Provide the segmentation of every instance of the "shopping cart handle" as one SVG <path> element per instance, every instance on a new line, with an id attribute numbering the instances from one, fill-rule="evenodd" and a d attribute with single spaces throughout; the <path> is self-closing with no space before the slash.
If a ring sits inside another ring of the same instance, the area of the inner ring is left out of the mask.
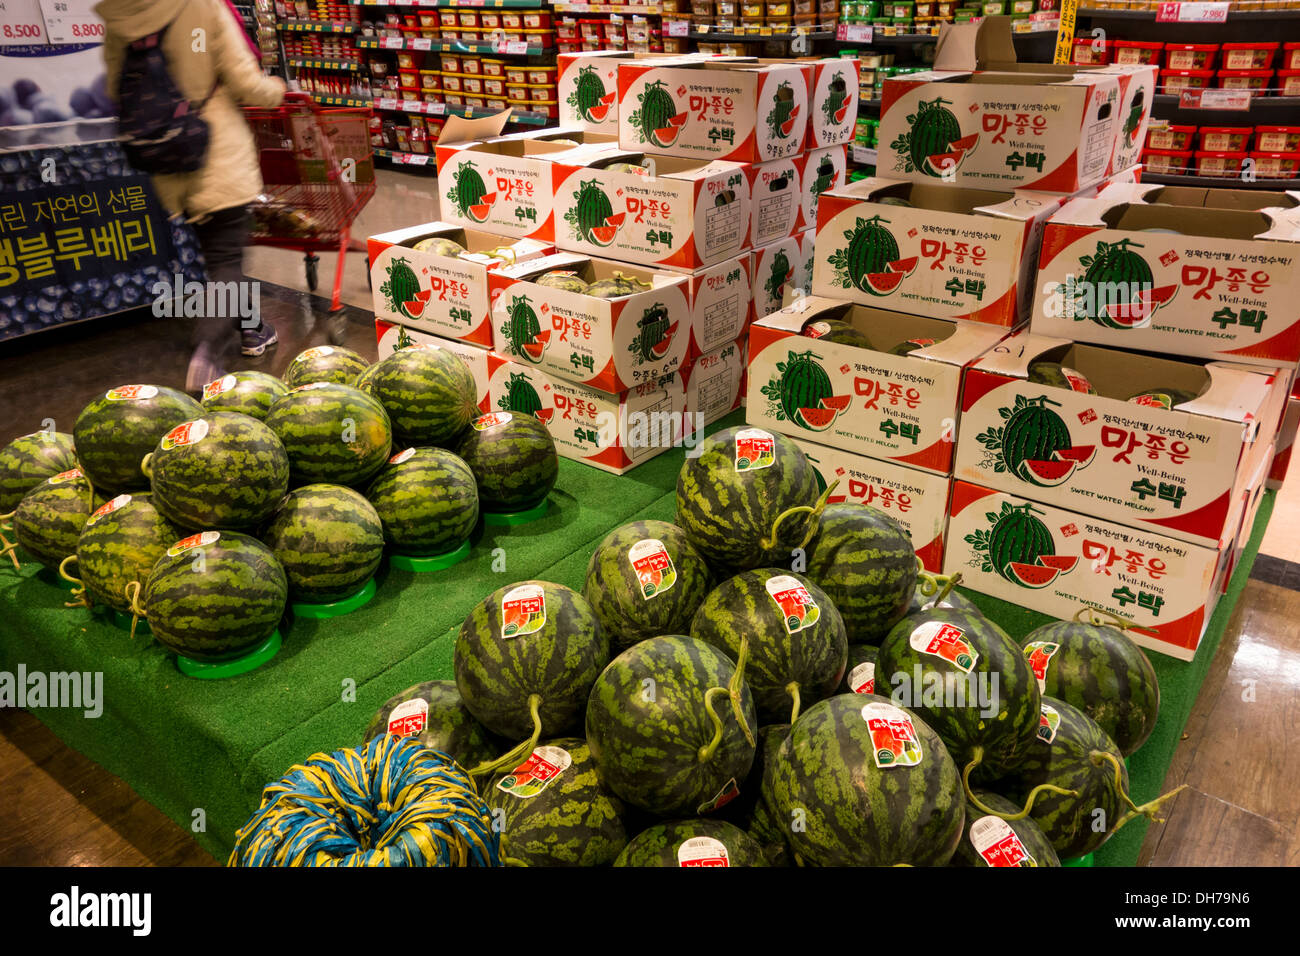
<path id="1" fill-rule="evenodd" d="M 312 103 L 312 97 L 308 92 L 287 90 L 284 94 L 283 102 L 288 103 Z"/>

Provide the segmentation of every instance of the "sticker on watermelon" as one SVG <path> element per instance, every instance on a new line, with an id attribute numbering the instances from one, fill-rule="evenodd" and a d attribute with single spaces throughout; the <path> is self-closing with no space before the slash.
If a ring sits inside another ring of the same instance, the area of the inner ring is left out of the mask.
<path id="1" fill-rule="evenodd" d="M 1041 707 L 1039 724 L 1037 730 L 1037 738 L 1050 745 L 1055 738 L 1061 722 L 1060 713 L 1050 706 L 1044 703 Z"/>
<path id="2" fill-rule="evenodd" d="M 235 387 L 237 381 L 235 375 L 231 374 L 226 375 L 209 383 L 203 389 L 202 401 L 206 401 L 217 396 L 229 391 Z"/>
<path id="3" fill-rule="evenodd" d="M 919 765 L 923 756 L 915 728 L 909 715 L 893 705 L 885 702 L 873 701 L 864 705 L 860 713 L 871 734 L 876 767 L 883 769 Z"/>
<path id="4" fill-rule="evenodd" d="M 199 419 L 177 425 L 161 439 L 160 446 L 163 451 L 195 444 L 202 440 L 209 433 L 209 426 L 205 419 Z"/>
<path id="5" fill-rule="evenodd" d="M 671 589 L 676 580 L 676 572 L 670 556 L 662 542 L 657 539 L 642 539 L 628 549 L 628 559 L 637 577 L 643 600 L 648 600 Z"/>
<path id="6" fill-rule="evenodd" d="M 534 749 L 528 758 L 497 784 L 497 789 L 517 797 L 526 799 L 534 797 L 543 792 L 547 786 L 572 764 L 572 758 L 568 751 L 556 746 L 542 746 Z"/>
<path id="7" fill-rule="evenodd" d="M 1054 582 L 1061 572 L 1059 569 L 1041 564 L 1029 564 L 1012 561 L 1006 565 L 1007 575 L 1018 582 L 1021 586 L 1033 589 L 1045 588 Z"/>
<path id="8" fill-rule="evenodd" d="M 109 390 L 104 397 L 111 401 L 121 401 L 150 399 L 157 396 L 159 390 L 153 385 L 128 385 Z"/>
<path id="9" fill-rule="evenodd" d="M 966 673 L 970 673 L 979 657 L 978 653 L 965 635 L 965 630 L 957 625 L 938 621 L 926 621 L 914 629 L 909 640 L 910 646 L 916 651 L 941 658 Z"/>
<path id="10" fill-rule="evenodd" d="M 194 548 L 208 546 L 220 540 L 220 531 L 204 531 L 184 538 L 172 545 L 166 552 L 167 556 L 174 557 Z"/>
<path id="11" fill-rule="evenodd" d="M 867 661 L 856 666 L 849 674 L 848 684 L 854 693 L 863 694 L 875 694 L 875 662 Z"/>
<path id="12" fill-rule="evenodd" d="M 727 847 L 719 840 L 706 836 L 688 838 L 679 847 L 677 853 L 678 867 L 730 867 Z"/>
<path id="13" fill-rule="evenodd" d="M 735 442 L 734 466 L 736 473 L 770 467 L 775 461 L 775 446 L 774 437 L 769 433 L 760 429 L 752 428 L 736 433 Z"/>
<path id="14" fill-rule="evenodd" d="M 715 796 L 697 807 L 697 815 L 704 816 L 717 810 L 736 799 L 739 795 L 739 788 L 736 780 L 732 778 L 726 782 Z"/>
<path id="15" fill-rule="evenodd" d="M 390 457 L 388 464 L 400 464 L 408 460 L 415 455 L 416 449 L 412 447 L 399 452 Z"/>
<path id="16" fill-rule="evenodd" d="M 1026 645 L 1024 649 L 1025 654 L 1038 682 L 1040 693 L 1046 693 L 1045 682 L 1051 659 L 1060 648 L 1059 643 L 1046 641 L 1034 641 Z"/>
<path id="17" fill-rule="evenodd" d="M 386 731 L 399 739 L 420 734 L 427 726 L 428 703 L 424 698 L 413 698 L 398 705 L 390 714 Z"/>
<path id="18" fill-rule="evenodd" d="M 792 634 L 814 625 L 820 618 L 820 609 L 806 588 L 795 578 L 789 575 L 779 575 L 766 579 L 765 588 L 781 612 L 787 633 Z"/>
<path id="19" fill-rule="evenodd" d="M 509 412 L 492 412 L 479 417 L 471 422 L 471 426 L 477 431 L 485 431 L 506 424 L 511 421 L 513 415 Z"/>
<path id="20" fill-rule="evenodd" d="M 1078 466 L 1076 462 L 1061 459 L 1050 461 L 1035 460 L 1025 459 L 1019 466 L 1019 477 L 1028 482 L 1041 487 L 1051 487 L 1060 485 L 1068 481 Z"/>
<path id="21" fill-rule="evenodd" d="M 523 584 L 511 589 L 503 596 L 501 605 L 502 625 L 502 636 L 506 638 L 515 638 L 540 631 L 546 623 L 545 593 L 541 586 L 532 584 Z"/>
<path id="22" fill-rule="evenodd" d="M 60 473 L 53 476 L 47 480 L 49 484 L 54 485 L 60 484 L 79 479 L 83 477 L 83 472 L 79 469 L 74 468 Z"/>
<path id="23" fill-rule="evenodd" d="M 1138 328 L 1148 326 L 1152 314 L 1161 307 L 1169 303 L 1175 296 L 1178 289 L 1177 285 L 1168 285 L 1157 288 L 1143 288 L 1132 301 L 1125 303 L 1111 303 L 1106 306 L 1107 317 L 1117 326 L 1127 328 Z"/>
<path id="24" fill-rule="evenodd" d="M 983 860 L 991 867 L 1037 867 L 1036 862 L 1006 820 L 994 815 L 985 815 L 970 826 L 969 835 L 972 846 Z"/>
<path id="25" fill-rule="evenodd" d="M 132 501 L 132 496 L 129 494 L 121 494 L 101 506 L 89 516 L 86 522 L 87 526 L 93 525 L 96 521 L 124 507 Z"/>

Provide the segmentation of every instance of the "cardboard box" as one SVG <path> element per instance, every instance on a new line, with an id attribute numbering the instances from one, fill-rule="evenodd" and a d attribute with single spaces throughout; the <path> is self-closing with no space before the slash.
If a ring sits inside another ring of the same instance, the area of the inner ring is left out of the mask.
<path id="1" fill-rule="evenodd" d="M 555 186 L 554 210 L 557 247 L 563 250 L 656 266 L 696 269 L 736 256 L 747 248 L 750 225 L 750 184 L 743 165 L 729 162 L 702 162 L 613 149 L 587 164 L 571 167 L 558 160 L 553 165 Z M 643 174 L 608 169 L 611 164 L 649 162 L 653 173 Z"/>
<path id="2" fill-rule="evenodd" d="M 746 343 L 743 338 L 696 356 L 683 375 L 685 390 L 685 408 L 698 430 L 741 407 L 745 398 Z"/>
<path id="3" fill-rule="evenodd" d="M 445 337 L 488 348 L 493 342 L 486 274 L 490 270 L 512 261 L 519 262 L 554 253 L 554 245 L 529 238 L 512 242 L 500 236 L 443 222 L 434 222 L 368 237 L 367 247 L 375 317 Z M 470 256 L 450 257 L 412 249 L 420 240 L 435 237 L 448 238 L 470 251 Z M 409 301 L 393 286 L 409 286 L 413 275 L 416 292 Z M 490 254 L 501 251 L 503 259 Z"/>
<path id="4" fill-rule="evenodd" d="M 1216 363 L 1207 365 L 1141 356 L 1020 332 L 968 368 L 963 389 L 955 477 L 979 485 L 1217 549 L 1235 535 L 1241 497 L 1256 451 L 1259 424 L 1270 402 L 1269 376 Z M 1028 366 L 1037 361 L 1054 361 L 1083 375 L 1100 394 L 1095 395 L 1028 381 Z M 1171 409 L 1134 404 L 1126 399 L 1141 391 L 1177 388 L 1198 396 Z"/>
<path id="5" fill-rule="evenodd" d="M 683 274 L 687 277 L 687 293 L 691 309 L 691 356 L 711 351 L 743 337 L 751 317 L 752 294 L 750 273 L 752 254 L 747 252 L 725 262 Z"/>
<path id="6" fill-rule="evenodd" d="M 606 133 L 617 139 L 620 107 L 618 100 L 618 64 L 623 61 L 653 59 L 661 61 L 668 59 L 692 59 L 690 56 L 667 56 L 663 54 L 631 53 L 613 49 L 578 53 L 560 53 L 557 58 L 559 70 L 558 82 L 559 122 L 563 125 L 574 125 L 592 132 Z"/>
<path id="7" fill-rule="evenodd" d="M 488 276 L 497 351 L 511 360 L 545 370 L 548 374 L 607 392 L 620 393 L 636 385 L 660 383 L 677 374 L 686 360 L 690 342 L 691 312 L 687 297 L 688 281 L 683 274 L 565 253 L 561 253 L 493 271 Z M 550 271 L 572 271 L 589 284 L 619 274 L 650 285 L 643 291 L 611 300 L 539 285 L 531 281 Z M 654 343 L 647 340 L 655 328 L 662 333 Z"/>
<path id="8" fill-rule="evenodd" d="M 746 420 L 752 424 L 882 460 L 887 460 L 944 475 L 951 473 L 963 368 L 1000 342 L 1004 333 L 995 327 L 910 316 L 810 295 L 756 322 L 750 329 Z M 869 335 L 875 345 L 885 350 L 913 338 L 932 338 L 936 343 L 904 355 L 853 347 L 800 335 L 807 323 L 828 319 L 842 320 Z M 829 382 L 831 395 L 823 400 L 813 423 L 782 404 L 782 385 L 797 358 L 803 360 L 802 372 Z M 826 409 L 836 412 L 826 423 Z"/>
<path id="9" fill-rule="evenodd" d="M 813 71 L 811 80 L 806 149 L 813 150 L 848 144 L 853 138 L 858 109 L 860 74 L 860 62 L 855 58 L 840 57 L 815 60 L 810 63 Z"/>
<path id="10" fill-rule="evenodd" d="M 740 61 L 703 60 L 659 66 L 644 62 L 620 62 L 618 79 L 619 103 L 619 143 L 624 149 L 645 150 L 659 154 L 706 160 L 718 159 L 754 163 L 798 155 L 803 149 L 808 127 L 808 73 L 798 64 L 762 65 Z"/>
<path id="11" fill-rule="evenodd" d="M 798 229 L 803 230 L 816 228 L 820 196 L 830 190 L 844 188 L 847 184 L 847 146 L 840 145 L 810 151 L 799 158 L 802 187 L 802 199 Z"/>
<path id="12" fill-rule="evenodd" d="M 1276 438 L 1274 454 L 1266 479 L 1267 488 L 1276 490 L 1281 488 L 1286 478 L 1297 431 L 1300 427 L 1300 399 L 1293 397 L 1288 400 L 1285 414 Z"/>
<path id="13" fill-rule="evenodd" d="M 1129 619 L 1141 629 L 1127 631 L 1140 646 L 1183 660 L 1192 659 L 1219 595 L 1222 576 L 1231 560 L 1230 549 L 1219 551 L 1079 513 L 1033 502 L 955 479 L 953 487 L 944 566 L 946 574 L 962 572 L 962 586 L 1068 621 L 1085 605 Z M 998 548 L 998 553 L 990 557 L 990 546 Z M 993 565 L 1005 558 L 1001 571 Z"/>
<path id="14" fill-rule="evenodd" d="M 551 375 L 539 367 L 503 360 L 494 367 L 489 386 L 489 399 L 494 411 L 515 411 L 519 408 L 541 406 L 535 414 L 549 427 L 559 455 L 617 474 L 623 474 L 656 455 L 683 442 L 685 395 L 680 377 L 676 375 L 615 394 L 600 391 Z"/>
<path id="15" fill-rule="evenodd" d="M 749 242 L 751 247 L 758 248 L 777 242 L 798 232 L 804 199 L 802 188 L 802 157 L 789 157 L 760 164 L 748 164 L 744 166 L 750 184 L 751 208 Z"/>
<path id="16" fill-rule="evenodd" d="M 1031 329 L 1037 334 L 1151 352 L 1268 365 L 1296 365 L 1300 352 L 1300 222 L 1262 212 L 1155 205 L 1099 198 L 1070 201 L 1051 217 L 1044 231 Z"/>
<path id="17" fill-rule="evenodd" d="M 1243 495 L 1242 515 L 1234 543 L 1232 561 L 1222 584 L 1222 591 L 1226 593 L 1232 575 L 1236 568 L 1253 533 L 1260 506 L 1267 488 L 1267 477 L 1275 455 L 1276 445 L 1269 443 L 1266 450 L 1245 489 Z"/>
<path id="18" fill-rule="evenodd" d="M 1300 190 L 1280 191 L 1160 185 L 1152 183 L 1126 182 L 1109 183 L 1098 195 L 1099 199 L 1174 206 L 1197 209 L 1205 208 L 1250 211 L 1279 210 L 1281 214 L 1292 216 L 1300 215 Z"/>
<path id="19" fill-rule="evenodd" d="M 912 545 L 926 570 L 937 574 L 942 572 L 950 478 L 816 444 L 803 439 L 795 440 L 817 469 L 824 488 L 837 479 L 840 483 L 828 499 L 829 503 L 848 502 L 870 505 L 895 518 L 908 532 Z"/>
<path id="20" fill-rule="evenodd" d="M 752 317 L 756 319 L 780 310 L 786 302 L 787 294 L 793 296 L 796 290 L 807 290 L 809 284 L 803 274 L 802 236 L 795 235 L 755 250 L 752 254 L 750 271 L 752 290 Z"/>
<path id="21" fill-rule="evenodd" d="M 820 202 L 817 253 L 812 276 L 812 292 L 921 315 L 976 321 L 1011 328 L 1027 319 L 1033 298 L 1039 245 L 1048 218 L 1060 208 L 1060 197 L 1041 193 L 1011 193 L 927 183 L 911 183 L 872 177 L 822 195 Z"/>
<path id="22" fill-rule="evenodd" d="M 476 389 L 476 401 L 481 412 L 486 414 L 490 409 L 488 385 L 491 373 L 495 366 L 506 360 L 487 349 L 457 341 L 441 338 L 416 329 L 377 318 L 375 323 L 379 361 L 401 348 L 416 347 L 443 348 L 457 355 L 469 369 L 474 378 Z"/>

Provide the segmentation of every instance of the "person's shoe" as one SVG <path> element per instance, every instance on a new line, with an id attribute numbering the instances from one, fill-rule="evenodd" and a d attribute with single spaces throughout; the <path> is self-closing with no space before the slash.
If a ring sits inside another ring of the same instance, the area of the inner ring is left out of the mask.
<path id="1" fill-rule="evenodd" d="M 274 327 L 262 321 L 256 329 L 241 329 L 241 355 L 254 357 L 265 353 L 267 349 L 277 344 L 278 338 Z"/>
<path id="2" fill-rule="evenodd" d="M 201 397 L 204 387 L 209 383 L 223 376 L 226 372 L 211 358 L 211 354 L 206 347 L 201 345 L 192 355 L 187 371 L 185 391 L 192 396 Z"/>

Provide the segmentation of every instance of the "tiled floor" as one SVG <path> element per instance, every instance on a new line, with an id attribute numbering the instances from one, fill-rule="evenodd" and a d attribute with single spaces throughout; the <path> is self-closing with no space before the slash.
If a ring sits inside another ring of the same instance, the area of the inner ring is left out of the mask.
<path id="1" fill-rule="evenodd" d="M 1152 865 L 1300 865 L 1300 749 L 1292 729 L 1300 718 L 1300 578 L 1300 481 L 1297 477 L 1280 494 L 1259 561 L 1211 667 L 1166 780 L 1166 791 L 1185 782 L 1189 787 L 1168 806 L 1166 825 L 1150 827 L 1141 860 Z M 214 862 L 188 835 L 119 780 L 64 745 L 27 713 L 0 710 L 0 864 L 210 865 Z M 187 328 L 179 321 L 144 317 L 106 320 L 0 347 L 0 420 L 13 435 L 39 428 L 47 416 L 67 430 L 89 394 L 108 380 L 180 383 L 187 359 Z M 238 366 L 281 372 L 296 352 L 312 344 L 341 343 L 373 357 L 375 346 L 364 252 L 348 256 L 342 300 L 354 307 L 328 317 L 325 302 L 297 290 L 305 289 L 300 254 L 258 247 L 246 257 L 249 274 L 270 284 L 263 287 L 263 316 L 277 327 L 281 345 L 264 357 Z M 356 225 L 357 237 L 437 218 L 436 181 L 430 176 L 382 171 L 377 195 Z M 321 292 L 327 294 L 337 256 L 329 253 L 320 259 Z"/>

